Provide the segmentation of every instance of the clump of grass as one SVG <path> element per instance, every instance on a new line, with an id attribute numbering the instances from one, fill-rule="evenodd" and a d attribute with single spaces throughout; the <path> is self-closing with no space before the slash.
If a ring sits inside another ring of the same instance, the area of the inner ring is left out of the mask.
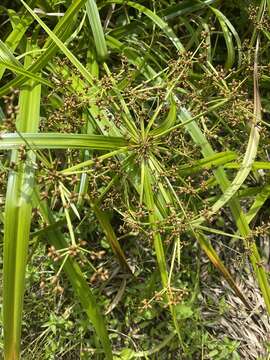
<path id="1" fill-rule="evenodd" d="M 50 352 L 62 357 L 67 356 L 64 350 L 66 338 L 60 331 L 75 332 L 73 325 L 79 315 L 70 316 L 71 310 L 79 302 L 96 332 L 90 336 L 86 324 L 80 328 L 82 350 L 78 342 L 69 343 L 70 355 L 85 357 L 90 353 L 98 359 L 150 357 L 161 351 L 162 356 L 193 358 L 199 354 L 202 334 L 197 323 L 201 322 L 198 309 L 200 260 L 194 261 L 193 256 L 199 256 L 198 244 L 228 283 L 232 292 L 244 305 L 249 316 L 255 321 L 253 307 L 246 295 L 245 287 L 239 285 L 229 263 L 213 240 L 224 239 L 225 246 L 236 247 L 252 266 L 254 277 L 263 297 L 266 312 L 270 312 L 270 294 L 263 247 L 255 240 L 268 233 L 269 224 L 259 220 L 269 196 L 267 152 L 267 106 L 268 68 L 259 54 L 268 54 L 268 1 L 262 0 L 258 8 L 238 10 L 250 12 L 251 28 L 243 32 L 229 5 L 214 1 L 174 4 L 159 2 L 108 1 L 98 4 L 91 0 L 76 0 L 70 5 L 53 1 L 40 4 L 34 1 L 18 3 L 17 14 L 2 8 L 8 25 L 0 42 L 1 108 L 1 123 L 2 133 L 0 141 L 4 208 L 0 218 L 3 230 L 3 345 L 5 359 L 19 360 L 25 284 L 28 265 L 42 252 L 50 270 L 40 277 L 40 291 L 68 302 L 70 307 L 51 316 L 39 338 L 45 344 L 51 333 L 60 333 L 59 342 L 39 356 L 50 356 Z M 151 347 L 149 338 L 161 339 L 148 326 L 160 328 L 167 336 Z M 227 355 L 236 351 L 237 345 L 229 341 L 224 345 Z M 111 315 L 123 301 L 126 314 Z M 42 351 L 35 339 L 31 339 L 36 353 Z M 146 327 L 147 339 L 137 334 Z M 184 329 L 189 323 L 192 329 L 191 335 Z"/>

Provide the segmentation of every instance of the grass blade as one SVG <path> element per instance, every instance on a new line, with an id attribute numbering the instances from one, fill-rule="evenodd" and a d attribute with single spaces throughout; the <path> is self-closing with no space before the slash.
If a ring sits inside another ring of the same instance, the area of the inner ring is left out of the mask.
<path id="1" fill-rule="evenodd" d="M 202 233 L 196 232 L 196 237 L 201 247 L 205 252 L 208 257 L 216 268 L 222 273 L 225 279 L 238 297 L 239 297 L 248 310 L 252 310 L 251 306 L 244 295 L 240 290 L 229 272 L 222 262 L 214 249 L 211 244 L 208 240 Z"/>
<path id="2" fill-rule="evenodd" d="M 65 14 L 57 24 L 53 31 L 61 40 L 65 41 L 68 37 L 70 33 L 71 29 L 73 25 L 73 20 L 76 16 L 81 7 L 83 6 L 86 0 L 75 0 L 68 9 Z M 39 72 L 43 68 L 47 66 L 50 60 L 57 50 L 57 45 L 52 42 L 51 38 L 48 38 L 43 47 L 43 49 L 46 49 L 38 59 L 30 65 L 27 69 L 33 73 Z M 21 75 L 10 81 L 0 89 L 0 96 L 6 95 L 10 92 L 12 88 L 17 88 L 28 80 L 26 76 Z M 32 2 L 28 5 L 31 6 Z"/>
<path id="3" fill-rule="evenodd" d="M 158 135 L 172 127 L 173 127 L 176 121 L 177 110 L 176 105 L 173 99 L 171 101 L 171 105 L 170 110 L 167 117 L 162 123 L 159 127 L 151 131 L 150 132 L 151 135 Z"/>
<path id="4" fill-rule="evenodd" d="M 13 51 L 15 50 L 20 42 L 26 31 L 33 21 L 26 10 L 25 10 L 21 16 L 20 16 L 19 20 L 16 25 L 8 36 L 5 41 L 5 45 Z M 5 71 L 5 67 L 1 65 L 0 70 L 0 79 L 1 79 Z M 29 6 L 34 6 L 36 2 L 36 0 L 31 0 L 29 4 Z"/>
<path id="5" fill-rule="evenodd" d="M 154 200 L 154 196 L 152 188 L 152 177 L 150 168 L 149 164 L 145 163 L 143 173 L 144 171 L 144 201 L 148 210 L 149 214 L 148 216 L 150 225 L 152 230 L 152 236 L 155 252 L 160 274 L 163 287 L 166 289 L 166 296 L 176 332 L 178 336 L 182 349 L 185 351 L 185 349 L 180 333 L 179 325 L 176 316 L 175 307 L 171 304 L 170 297 L 170 286 L 165 255 L 162 241 L 161 236 L 159 232 L 157 227 L 157 223 L 159 219 L 157 213 L 158 215 L 157 207 Z"/>
<path id="6" fill-rule="evenodd" d="M 127 271 L 132 274 L 132 271 L 127 261 L 123 251 L 119 243 L 113 228 L 108 218 L 108 215 L 104 212 L 99 209 L 93 202 L 92 204 L 92 208 L 107 239 L 110 245 L 113 252 L 117 258 L 122 267 Z"/>
<path id="7" fill-rule="evenodd" d="M 35 13 L 23 0 L 21 0 L 21 1 L 26 8 L 33 17 L 47 33 L 50 37 L 55 43 L 58 47 L 66 56 L 70 61 L 78 70 L 87 81 L 91 84 L 92 84 L 93 80 L 92 76 L 82 64 L 75 56 L 66 46 L 53 31 L 52 32 L 49 28 Z"/>
<path id="8" fill-rule="evenodd" d="M 211 156 L 206 157 L 198 161 L 193 165 L 184 165 L 179 167 L 179 173 L 182 177 L 197 173 L 205 169 L 211 169 L 214 167 L 216 167 L 230 163 L 231 161 L 236 159 L 237 158 L 237 154 L 233 152 L 229 151 L 225 151 L 227 152 L 221 152 Z"/>
<path id="9" fill-rule="evenodd" d="M 97 6 L 95 0 L 87 0 L 86 3 L 86 10 L 89 20 L 92 31 L 95 44 L 98 58 L 100 61 L 104 61 L 107 58 L 108 54 L 107 47 L 101 23 Z"/>
<path id="10" fill-rule="evenodd" d="M 242 57 L 241 49 L 242 47 L 240 38 L 237 32 L 232 24 L 224 14 L 219 10 L 215 8 L 211 7 L 210 7 L 217 17 L 220 23 L 224 36 L 228 52 L 228 56 L 227 61 L 225 66 L 229 69 L 231 68 L 234 62 L 235 53 L 234 48 L 232 42 L 232 38 L 231 33 L 234 37 L 236 42 L 238 53 L 238 67 L 241 65 Z"/>
<path id="11" fill-rule="evenodd" d="M 68 148 L 79 149 L 84 149 L 109 150 L 118 149 L 127 146 L 128 144 L 126 140 L 120 137 L 114 137 L 99 135 L 73 134 L 51 133 L 41 133 L 37 134 L 31 133 L 19 133 L 17 134 L 11 133 L 1 135 L 0 142 L 0 149 L 6 150 L 11 149 L 18 149 L 21 145 L 25 145 L 31 147 L 31 149 L 64 149 Z"/>
<path id="12" fill-rule="evenodd" d="M 3 305 L 4 350 L 5 360 L 14 360 L 19 359 L 22 315 L 25 276 L 32 208 L 31 201 L 34 183 L 34 170 L 33 165 L 35 158 L 33 152 L 29 151 L 24 162 L 19 160 L 19 155 L 17 150 L 12 151 L 11 159 L 17 166 L 17 171 L 11 169 L 8 179 L 8 183 L 5 208 L 4 243 Z M 17 120 L 17 129 L 20 131 L 37 131 L 39 123 L 39 113 L 41 86 L 32 81 L 30 81 L 25 88 L 21 90 L 19 101 L 19 112 Z M 27 56 L 25 60 L 27 65 L 32 60 Z"/>
<path id="13" fill-rule="evenodd" d="M 131 1 L 119 0 L 113 1 L 115 0 L 111 0 L 106 2 L 108 3 L 125 4 L 132 7 L 146 15 L 149 19 L 159 27 L 171 41 L 179 52 L 181 53 L 185 51 L 185 49 L 183 45 L 177 37 L 174 32 L 164 20 L 163 20 L 156 14 L 146 7 L 140 4 Z"/>
<path id="14" fill-rule="evenodd" d="M 257 214 L 268 198 L 269 198 L 270 194 L 270 185 L 266 184 L 268 185 L 265 185 L 255 198 L 255 199 L 253 203 L 246 215 L 247 222 L 250 223 Z"/>

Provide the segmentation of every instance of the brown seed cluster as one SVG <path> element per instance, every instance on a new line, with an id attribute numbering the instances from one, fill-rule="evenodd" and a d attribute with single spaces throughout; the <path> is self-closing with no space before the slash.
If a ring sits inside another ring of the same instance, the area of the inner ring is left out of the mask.
<path id="1" fill-rule="evenodd" d="M 54 246 L 50 246 L 48 250 L 47 256 L 53 260 L 55 262 L 59 261 L 61 257 L 61 256 Z"/>
<path id="2" fill-rule="evenodd" d="M 253 25 L 258 31 L 263 30 L 269 31 L 270 29 L 270 23 L 269 18 L 265 13 L 264 16 L 258 17 L 259 12 L 260 14 L 259 8 L 258 6 L 250 5 L 248 8 L 248 13 L 249 19 Z"/>
<path id="3" fill-rule="evenodd" d="M 90 279 L 90 283 L 93 284 L 99 281 L 103 282 L 107 280 L 109 277 L 109 273 L 108 269 L 103 268 L 105 267 L 99 267 L 96 272 L 92 275 Z"/>
<path id="4" fill-rule="evenodd" d="M 4 119 L 3 123 L 1 123 L 0 131 L 7 132 L 14 132 L 16 128 L 15 123 L 16 118 L 19 110 L 18 100 L 19 90 L 15 89 L 11 89 L 11 91 L 9 95 L 7 95 L 3 96 L 4 103 L 5 107 L 5 114 L 6 118 Z"/>
<path id="5" fill-rule="evenodd" d="M 185 288 L 177 288 L 169 287 L 166 292 L 164 290 L 160 291 L 155 291 L 154 296 L 150 299 L 143 299 L 141 302 L 141 306 L 140 304 L 139 309 L 141 312 L 145 310 L 153 308 L 153 306 L 157 303 L 162 304 L 162 306 L 166 308 L 169 306 L 174 306 L 178 304 L 181 304 L 188 294 L 188 290 Z"/>

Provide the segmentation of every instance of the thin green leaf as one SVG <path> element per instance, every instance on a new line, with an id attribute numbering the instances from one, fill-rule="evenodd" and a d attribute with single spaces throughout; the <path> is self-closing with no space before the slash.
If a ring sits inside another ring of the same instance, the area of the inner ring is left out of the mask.
<path id="1" fill-rule="evenodd" d="M 84 4 L 86 0 L 74 0 L 68 9 L 65 14 L 60 20 L 55 27 L 53 31 L 61 40 L 65 41 L 68 37 L 72 28 L 73 24 L 73 20 L 76 16 L 79 10 Z M 34 73 L 39 72 L 42 68 L 46 67 L 58 48 L 56 44 L 55 45 L 49 36 L 44 45 L 42 49 L 46 49 L 39 58 L 30 65 L 30 67 L 25 69 Z M 19 76 L 9 82 L 0 88 L 0 96 L 10 93 L 11 89 L 17 88 L 27 81 L 29 79 L 23 75 L 19 75 Z M 32 2 L 28 5 L 31 6 Z"/>
<path id="2" fill-rule="evenodd" d="M 109 243 L 112 250 L 122 266 L 127 271 L 132 274 L 131 268 L 130 267 L 127 261 L 124 253 L 119 243 L 113 228 L 108 218 L 108 216 L 105 212 L 100 210 L 95 204 L 96 203 L 92 202 L 91 203 L 92 208 L 107 239 Z"/>
<path id="3" fill-rule="evenodd" d="M 82 64 L 75 56 L 66 46 L 53 31 L 52 32 L 49 28 L 35 13 L 23 0 L 21 0 L 21 1 L 26 8 L 33 17 L 41 26 L 44 29 L 59 48 L 66 56 L 70 61 L 78 70 L 87 81 L 91 84 L 93 83 L 93 78 L 92 76 Z"/>
<path id="4" fill-rule="evenodd" d="M 243 304 L 245 304 L 247 308 L 247 309 L 252 310 L 251 306 L 244 294 L 241 291 L 236 284 L 230 273 L 221 261 L 219 257 L 209 241 L 208 240 L 202 233 L 196 232 L 196 237 L 200 245 L 207 255 L 208 257 L 216 268 L 221 272 L 228 283 L 234 291 L 238 297 L 242 300 Z"/>
<path id="5" fill-rule="evenodd" d="M 18 16 L 18 20 L 19 20 L 13 28 L 12 32 L 9 34 L 5 41 L 5 45 L 10 49 L 13 51 L 15 50 L 20 42 L 26 31 L 33 21 L 31 17 L 26 10 L 24 10 L 22 15 Z M 1 79 L 3 75 L 5 70 L 5 66 L 1 66 L 0 69 L 0 79 Z M 36 0 L 31 0 L 29 4 L 29 6 L 33 6 L 36 2 Z"/>
<path id="6" fill-rule="evenodd" d="M 238 68 L 241 64 L 242 58 L 242 47 L 240 38 L 235 28 L 226 16 L 219 10 L 213 7 L 210 7 L 211 9 L 216 15 L 221 25 L 223 32 L 224 32 L 224 36 L 228 50 L 228 57 L 226 65 L 228 69 L 232 66 L 229 66 L 231 61 L 233 61 L 234 56 L 233 53 L 234 51 L 229 47 L 234 46 L 230 43 L 232 42 L 231 37 L 228 33 L 228 29 L 232 33 L 235 39 L 237 47 L 238 53 Z M 226 29 L 227 26 L 227 30 Z"/>
<path id="7" fill-rule="evenodd" d="M 13 149 L 18 149 L 22 145 L 28 146 L 32 149 L 66 149 L 70 148 L 77 149 L 85 149 L 108 150 L 117 149 L 122 147 L 126 147 L 128 144 L 126 140 L 120 137 L 114 137 L 99 135 L 74 134 L 52 133 L 41 133 L 37 134 L 31 133 L 20 133 L 16 134 L 12 133 L 1 134 L 0 143 L 0 149 L 4 150 Z"/>
<path id="8" fill-rule="evenodd" d="M 9 174 L 5 208 L 4 239 L 4 246 L 3 303 L 4 352 L 5 360 L 17 360 L 20 356 L 20 344 L 24 289 L 27 255 L 30 230 L 32 206 L 31 201 L 34 183 L 34 168 L 35 154 L 31 151 L 28 152 L 25 162 L 19 162 L 18 151 L 12 150 L 11 161 L 15 162 L 18 167 L 17 171 L 11 170 Z M 21 91 L 19 101 L 19 111 L 17 121 L 17 129 L 20 131 L 37 131 L 39 123 L 39 112 L 41 87 L 32 81 Z M 25 60 L 27 65 L 32 59 L 27 56 Z"/>
<path id="9" fill-rule="evenodd" d="M 131 1 L 121 0 L 110 0 L 106 2 L 109 3 L 124 4 L 132 7 L 143 13 L 159 27 L 171 41 L 179 52 L 182 53 L 186 50 L 173 31 L 165 21 L 163 20 L 156 14 L 149 9 L 142 5 Z"/>
<path id="10" fill-rule="evenodd" d="M 53 87 L 51 83 L 50 82 L 43 79 L 39 76 L 25 69 L 24 68 L 22 64 L 16 59 L 8 47 L 0 39 L 0 63 L 1 67 L 7 68 L 13 71 L 14 73 L 23 75 L 28 78 L 34 80 L 35 80 L 39 83 L 41 83 L 50 87 Z"/>
<path id="11" fill-rule="evenodd" d="M 217 9 L 211 7 L 212 11 L 216 14 L 218 20 L 221 26 L 226 44 L 227 50 L 227 58 L 225 66 L 227 69 L 231 69 L 234 63 L 235 59 L 235 51 L 232 39 L 232 35 L 228 26 L 226 19 L 222 13 Z"/>
<path id="12" fill-rule="evenodd" d="M 194 165 L 187 165 L 179 166 L 179 173 L 181 177 L 186 176 L 197 173 L 205 169 L 212 169 L 213 167 L 217 167 L 229 163 L 233 160 L 237 159 L 237 154 L 233 152 L 229 151 L 224 151 L 226 152 L 215 153 L 214 155 L 206 157 L 200 160 L 195 162 Z"/>
<path id="13" fill-rule="evenodd" d="M 175 102 L 174 102 L 172 98 L 171 103 L 170 110 L 167 117 L 166 118 L 156 129 L 154 129 L 151 131 L 150 132 L 151 135 L 158 135 L 174 126 L 177 117 L 176 116 L 177 112 L 176 110 L 177 110 Z"/>
<path id="14" fill-rule="evenodd" d="M 261 190 L 256 196 L 254 201 L 252 205 L 249 209 L 246 215 L 247 222 L 250 223 L 258 213 L 270 195 L 270 185 L 265 185 Z"/>
<path id="15" fill-rule="evenodd" d="M 86 3 L 86 10 L 89 20 L 92 31 L 98 57 L 99 61 L 103 61 L 107 58 L 108 54 L 107 48 L 101 23 L 99 14 L 97 6 L 95 0 L 87 0 Z"/>

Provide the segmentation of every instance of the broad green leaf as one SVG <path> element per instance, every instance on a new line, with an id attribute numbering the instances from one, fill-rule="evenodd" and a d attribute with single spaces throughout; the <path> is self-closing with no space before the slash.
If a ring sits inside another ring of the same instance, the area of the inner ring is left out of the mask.
<path id="1" fill-rule="evenodd" d="M 189 318 L 193 316 L 193 311 L 191 307 L 185 304 L 180 303 L 175 306 L 176 315 L 177 319 L 179 319 L 180 320 Z"/>

